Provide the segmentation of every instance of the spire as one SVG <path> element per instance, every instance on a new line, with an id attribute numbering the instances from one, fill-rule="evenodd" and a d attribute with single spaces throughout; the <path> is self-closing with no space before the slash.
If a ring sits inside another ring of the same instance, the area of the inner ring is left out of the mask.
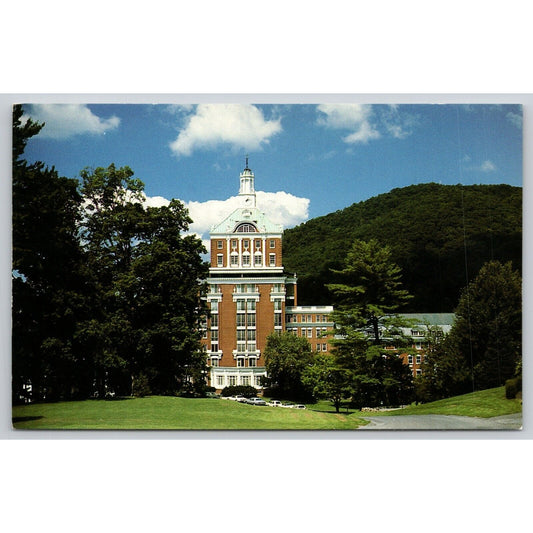
<path id="1" fill-rule="evenodd" d="M 246 166 L 244 170 L 240 174 L 240 186 L 239 195 L 243 200 L 243 205 L 247 207 L 256 207 L 256 198 L 254 184 L 254 175 L 248 165 L 248 155 L 246 155 Z"/>

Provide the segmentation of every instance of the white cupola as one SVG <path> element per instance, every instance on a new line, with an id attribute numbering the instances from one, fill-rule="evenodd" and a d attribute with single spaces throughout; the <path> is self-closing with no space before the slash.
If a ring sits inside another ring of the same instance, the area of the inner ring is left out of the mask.
<path id="1" fill-rule="evenodd" d="M 244 170 L 240 174 L 240 186 L 239 195 L 242 199 L 242 205 L 245 207 L 256 207 L 256 197 L 254 185 L 254 174 L 248 166 L 248 156 L 246 156 L 246 165 Z"/>

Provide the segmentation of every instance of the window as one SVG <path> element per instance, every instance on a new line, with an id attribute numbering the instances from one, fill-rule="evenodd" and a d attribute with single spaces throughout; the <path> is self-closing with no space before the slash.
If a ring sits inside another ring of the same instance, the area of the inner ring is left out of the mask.
<path id="1" fill-rule="evenodd" d="M 246 240 L 243 240 L 243 248 L 244 250 L 248 250 L 249 249 L 249 245 L 250 241 L 248 239 L 244 239 Z"/>
<path id="2" fill-rule="evenodd" d="M 313 332 L 312 328 L 308 328 L 307 331 L 307 336 L 308 338 L 312 338 L 312 332 Z"/>
<path id="3" fill-rule="evenodd" d="M 217 358 L 211 358 L 211 366 L 214 367 L 218 367 L 219 365 L 219 359 Z"/>
<path id="4" fill-rule="evenodd" d="M 211 300 L 210 305 L 211 312 L 214 313 L 218 312 L 218 300 Z"/>
<path id="5" fill-rule="evenodd" d="M 413 363 L 413 357 L 412 355 L 408 355 L 408 361 L 409 365 L 412 365 Z"/>
<path id="6" fill-rule="evenodd" d="M 250 255 L 248 254 L 243 254 L 242 261 L 243 266 L 250 266 Z"/>
<path id="7" fill-rule="evenodd" d="M 269 242 L 269 246 L 272 250 L 273 249 L 275 248 L 275 240 L 273 239 L 272 238 Z"/>
<path id="8" fill-rule="evenodd" d="M 241 376 L 241 384 L 249 386 L 250 384 L 250 376 Z"/>
<path id="9" fill-rule="evenodd" d="M 238 254 L 236 253 L 232 253 L 230 258 L 231 262 L 231 266 L 233 267 L 238 266 Z"/>
<path id="10" fill-rule="evenodd" d="M 274 326 L 277 327 L 281 327 L 282 323 L 282 315 L 278 313 L 274 315 Z"/>
<path id="11" fill-rule="evenodd" d="M 256 301 L 254 300 L 247 300 L 246 303 L 246 309 L 249 311 L 255 311 L 256 309 Z"/>
<path id="12" fill-rule="evenodd" d="M 236 239 L 232 239 L 231 242 L 231 246 L 232 250 L 236 250 L 237 246 L 237 241 Z"/>
<path id="13" fill-rule="evenodd" d="M 252 357 L 251 356 L 248 360 L 248 363 L 249 367 L 255 367 L 257 366 L 257 362 L 256 358 Z"/>
<path id="14" fill-rule="evenodd" d="M 218 341 L 214 342 L 211 342 L 211 352 L 213 352 L 214 353 L 219 351 L 219 346 Z"/>
<path id="15" fill-rule="evenodd" d="M 224 386 L 224 376 L 218 375 L 216 380 L 217 386 L 222 387 Z"/>
<path id="16" fill-rule="evenodd" d="M 248 313 L 247 316 L 247 323 L 248 327 L 255 327 L 256 325 L 256 315 L 253 313 Z"/>
<path id="17" fill-rule="evenodd" d="M 228 377 L 229 385 L 232 386 L 237 385 L 237 376 L 235 375 L 231 375 L 229 376 Z"/>
<path id="18" fill-rule="evenodd" d="M 236 302 L 237 306 L 237 311 L 245 311 L 246 307 L 246 300 L 242 299 L 238 299 Z"/>
<path id="19" fill-rule="evenodd" d="M 245 341 L 246 339 L 246 330 L 237 330 L 237 341 Z M 243 317 L 245 316 L 243 315 L 242 315 Z"/>
<path id="20" fill-rule="evenodd" d="M 223 254 L 217 254 L 217 265 L 218 267 L 222 267 L 223 265 Z"/>
<path id="21" fill-rule="evenodd" d="M 240 357 L 242 358 L 237 358 L 237 367 L 245 367 L 245 358 L 244 358 Z"/>
<path id="22" fill-rule="evenodd" d="M 257 238 L 254 242 L 255 248 L 256 250 L 260 250 L 261 248 L 261 241 L 258 239 Z"/>
<path id="23" fill-rule="evenodd" d="M 210 335 L 211 333 L 211 341 L 217 341 L 217 343 L 219 339 L 218 336 L 218 330 L 211 330 Z"/>
<path id="24" fill-rule="evenodd" d="M 276 266 L 276 255 L 274 254 L 269 254 L 269 265 L 272 266 Z"/>
<path id="25" fill-rule="evenodd" d="M 218 327 L 218 314 L 215 314 L 211 316 L 211 327 Z"/>
<path id="26" fill-rule="evenodd" d="M 420 369 L 416 369 L 416 374 L 417 376 L 422 374 L 422 370 Z"/>
<path id="27" fill-rule="evenodd" d="M 223 249 L 223 242 L 222 240 L 218 240 L 217 243 L 217 249 Z"/>
<path id="28" fill-rule="evenodd" d="M 255 341 L 256 339 L 256 330 L 255 330 L 249 329 L 251 330 L 247 330 L 247 340 L 250 341 Z"/>
<path id="29" fill-rule="evenodd" d="M 254 259 L 254 265 L 257 266 L 261 266 L 262 264 L 262 256 L 259 254 L 255 254 Z"/>
<path id="30" fill-rule="evenodd" d="M 259 387 L 261 386 L 261 376 L 256 376 L 255 379 L 255 385 Z"/>
<path id="31" fill-rule="evenodd" d="M 274 310 L 277 311 L 281 311 L 282 309 L 282 303 L 281 299 L 277 299 L 273 301 L 274 305 Z"/>
<path id="32" fill-rule="evenodd" d="M 416 364 L 421 364 L 421 355 L 417 354 L 416 357 Z"/>
<path id="33" fill-rule="evenodd" d="M 237 314 L 237 327 L 245 327 L 246 325 L 245 315 L 243 314 Z"/>
<path id="34" fill-rule="evenodd" d="M 327 352 L 328 351 L 327 347 L 327 343 L 323 343 L 322 346 L 322 350 L 323 352 Z"/>
<path id="35" fill-rule="evenodd" d="M 247 223 L 243 223 L 243 224 L 238 225 L 234 232 L 241 233 L 247 233 L 256 232 L 257 230 L 255 226 L 251 224 Z"/>

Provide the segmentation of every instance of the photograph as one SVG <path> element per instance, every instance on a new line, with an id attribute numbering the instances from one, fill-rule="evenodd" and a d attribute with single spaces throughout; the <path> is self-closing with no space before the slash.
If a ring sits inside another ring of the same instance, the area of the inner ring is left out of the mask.
<path id="1" fill-rule="evenodd" d="M 523 107 L 518 98 L 515 103 L 397 103 L 355 102 L 338 96 L 318 101 L 255 103 L 249 100 L 196 98 L 140 103 L 124 95 L 122 103 L 67 98 L 51 103 L 33 97 L 12 106 L 12 427 L 19 436 L 35 430 L 316 431 L 364 433 L 393 430 L 398 432 L 522 430 Z"/>

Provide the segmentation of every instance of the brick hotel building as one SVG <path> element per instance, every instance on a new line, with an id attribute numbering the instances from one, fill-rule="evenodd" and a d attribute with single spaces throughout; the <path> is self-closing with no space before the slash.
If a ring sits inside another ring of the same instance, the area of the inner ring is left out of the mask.
<path id="1" fill-rule="evenodd" d="M 282 261 L 282 226 L 272 223 L 257 205 L 253 174 L 246 158 L 246 167 L 240 175 L 240 206 L 210 230 L 210 252 L 211 259 L 206 296 L 211 315 L 204 325 L 203 345 L 207 354 L 209 368 L 208 383 L 218 390 L 231 385 L 250 385 L 261 389 L 261 378 L 266 375 L 264 354 L 267 338 L 271 333 L 287 331 L 308 338 L 313 351 L 330 353 L 329 337 L 323 334 L 335 327 L 330 318 L 333 306 L 297 306 L 297 274 L 285 273 Z M 398 354 L 416 377 L 420 373 L 426 344 L 427 325 L 437 325 L 447 334 L 454 319 L 453 314 L 427 314 L 423 315 L 403 315 L 418 325 L 405 329 L 404 334 L 411 337 L 419 355 Z"/>
<path id="2" fill-rule="evenodd" d="M 314 351 L 329 352 L 329 340 L 321 335 L 335 325 L 328 318 L 334 307 L 328 306 L 297 306 L 297 275 L 285 273 L 282 262 L 282 226 L 272 223 L 257 206 L 254 182 L 255 177 L 246 160 L 246 167 L 240 175 L 239 207 L 211 229 L 210 234 L 211 261 L 209 270 L 207 300 L 211 315 L 205 326 L 203 343 L 206 349 L 209 367 L 209 384 L 219 390 L 230 385 L 251 385 L 260 389 L 262 377 L 266 375 L 264 355 L 267 338 L 273 332 L 289 331 L 308 338 Z"/>

